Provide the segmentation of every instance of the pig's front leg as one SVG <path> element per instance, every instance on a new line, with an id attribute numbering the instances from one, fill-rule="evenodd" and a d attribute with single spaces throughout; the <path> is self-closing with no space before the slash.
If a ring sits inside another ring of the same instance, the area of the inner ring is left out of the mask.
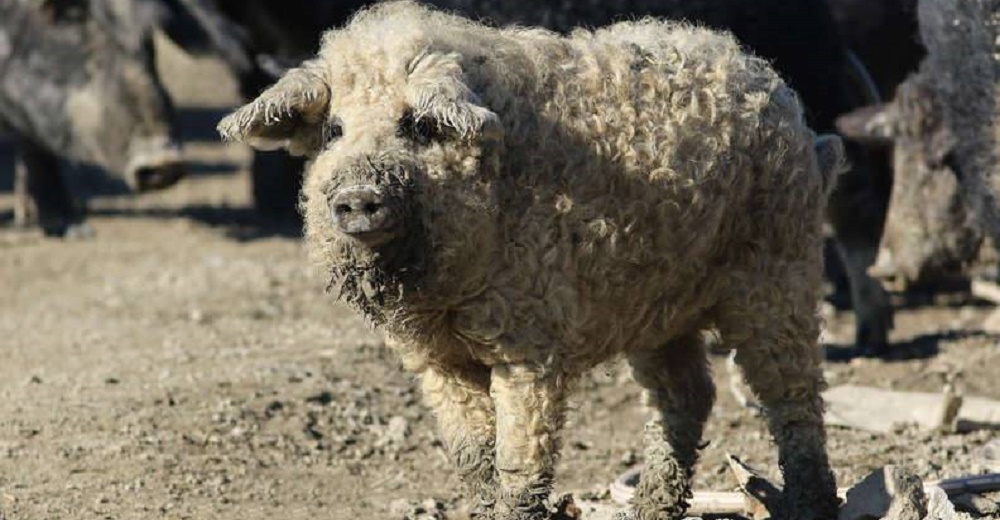
<path id="1" fill-rule="evenodd" d="M 88 235 L 86 225 L 82 223 L 75 213 L 68 190 L 64 181 L 58 159 L 52 154 L 35 144 L 25 140 L 18 140 L 15 168 L 15 225 L 26 228 L 37 223 L 47 235 L 61 236 L 73 234 L 76 229 L 81 231 L 81 238 Z"/>
<path id="2" fill-rule="evenodd" d="M 499 487 L 495 506 L 496 520 L 537 520 L 547 518 L 547 500 L 552 488 L 554 466 L 558 456 L 560 431 L 564 421 L 566 389 L 563 378 L 537 365 L 512 364 L 495 366 L 492 371 L 491 392 L 496 410 L 496 465 L 499 477 Z"/>
<path id="3" fill-rule="evenodd" d="M 494 413 L 493 404 L 489 394 L 490 372 L 487 367 L 477 366 L 464 367 L 426 368 L 422 371 L 422 384 L 424 399 L 435 412 L 440 433 L 464 483 L 470 492 L 474 504 L 470 517 L 474 520 L 491 518 L 496 492 L 496 478 L 494 464 Z"/>

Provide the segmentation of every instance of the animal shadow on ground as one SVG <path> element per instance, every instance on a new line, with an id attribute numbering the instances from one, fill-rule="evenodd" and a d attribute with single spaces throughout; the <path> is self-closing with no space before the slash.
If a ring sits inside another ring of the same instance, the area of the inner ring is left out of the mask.
<path id="1" fill-rule="evenodd" d="M 962 329 L 964 330 L 950 330 L 918 335 L 905 341 L 891 343 L 886 354 L 879 358 L 884 362 L 902 362 L 906 361 L 932 358 L 940 353 L 940 343 L 980 337 L 990 338 L 994 341 L 1000 341 L 1000 335 L 994 334 L 980 330 Z M 858 356 L 854 345 L 834 344 L 824 344 L 825 352 L 827 361 L 837 363 L 847 363 Z"/>
<path id="2" fill-rule="evenodd" d="M 282 219 L 262 215 L 252 207 L 236 207 L 199 204 L 173 208 L 117 209 L 97 209 L 89 211 L 88 215 L 107 217 L 135 217 L 169 219 L 186 218 L 207 226 L 221 229 L 227 238 L 240 242 L 245 242 L 270 238 L 302 238 L 302 223 L 298 217 Z"/>
<path id="3" fill-rule="evenodd" d="M 160 218 L 165 219 L 187 218 L 214 228 L 225 228 L 225 236 L 238 241 L 247 241 L 272 237 L 301 237 L 301 222 L 296 218 L 282 220 L 262 215 L 251 207 L 214 206 L 202 204 L 178 207 L 130 208 L 87 208 L 87 216 Z M 63 164 L 66 181 L 75 199 L 86 208 L 90 199 L 101 196 L 118 196 L 130 194 L 129 189 L 122 180 L 112 177 L 98 169 L 86 166 Z M 0 191 L 9 192 L 13 190 L 13 147 L 8 143 L 0 143 Z M 189 164 L 190 177 L 233 173 L 237 171 L 237 165 L 226 163 L 205 163 L 193 162 Z M 13 222 L 13 208 L 0 209 L 0 228 L 8 226 Z"/>
<path id="4" fill-rule="evenodd" d="M 953 309 L 970 308 L 982 309 L 995 307 L 995 303 L 978 298 L 971 294 L 971 278 L 964 276 L 956 276 L 949 279 L 936 280 L 933 284 L 909 287 L 904 291 L 889 291 L 891 300 L 896 311 L 926 308 Z M 880 357 L 883 361 L 894 362 L 931 358 L 939 354 L 939 344 L 943 341 L 954 341 L 968 338 L 985 337 L 1000 342 L 1000 335 L 973 329 L 957 329 L 919 335 L 907 340 L 890 344 L 887 353 Z M 847 362 L 859 356 L 853 344 L 825 344 L 826 360 L 833 362 Z M 848 291 L 838 291 L 834 281 L 834 288 L 824 299 L 840 311 L 851 310 L 850 296 Z"/>
<path id="5" fill-rule="evenodd" d="M 226 237 L 237 242 L 246 242 L 270 238 L 302 238 L 302 223 L 297 218 L 280 220 L 262 215 L 252 208 L 245 207 L 216 206 L 201 204 L 174 208 L 114 209 L 107 208 L 89 209 L 87 215 L 93 217 L 129 218 L 188 219 L 213 228 L 221 229 Z M 0 230 L 11 225 L 13 221 L 13 210 L 1 210 L 0 215 Z"/>

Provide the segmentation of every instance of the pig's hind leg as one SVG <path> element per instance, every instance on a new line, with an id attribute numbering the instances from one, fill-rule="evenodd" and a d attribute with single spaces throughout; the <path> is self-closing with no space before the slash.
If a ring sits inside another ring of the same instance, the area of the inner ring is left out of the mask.
<path id="1" fill-rule="evenodd" d="M 632 510 L 620 517 L 639 520 L 671 520 L 683 518 L 692 496 L 691 479 L 703 430 L 714 402 L 715 393 L 701 334 L 697 332 L 680 337 L 659 348 L 629 353 L 628 359 L 637 382 L 646 389 L 648 403 L 655 415 L 645 428 L 645 466 L 632 503 Z"/>

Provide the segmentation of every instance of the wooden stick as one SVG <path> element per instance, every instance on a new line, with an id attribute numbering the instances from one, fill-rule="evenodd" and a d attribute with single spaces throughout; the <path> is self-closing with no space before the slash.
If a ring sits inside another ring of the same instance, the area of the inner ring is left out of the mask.
<path id="1" fill-rule="evenodd" d="M 1000 473 L 994 473 L 981 475 L 946 479 L 940 481 L 925 483 L 923 488 L 926 490 L 935 486 L 942 488 L 949 496 L 954 496 L 964 494 L 978 494 L 1000 490 Z"/>
<path id="2" fill-rule="evenodd" d="M 689 515 L 696 516 L 707 514 L 747 514 L 755 505 L 748 502 L 747 495 L 739 492 L 725 492 L 699 491 L 694 493 L 688 512 Z M 925 492 L 934 487 L 940 487 L 949 497 L 964 494 L 977 494 L 995 491 L 1000 491 L 1000 472 L 982 475 L 961 477 L 923 483 Z M 640 465 L 619 476 L 610 487 L 612 499 L 622 505 L 626 505 L 634 492 L 633 488 L 628 485 L 629 481 L 635 479 L 641 469 Z M 838 495 L 841 499 L 845 499 L 848 488 L 839 488 Z"/>

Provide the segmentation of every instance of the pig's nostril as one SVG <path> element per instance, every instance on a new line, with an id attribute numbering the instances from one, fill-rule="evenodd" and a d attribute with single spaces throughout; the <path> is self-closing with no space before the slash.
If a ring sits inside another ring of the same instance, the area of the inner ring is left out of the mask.
<path id="1" fill-rule="evenodd" d="M 373 186 L 356 186 L 340 190 L 328 202 L 333 227 L 342 233 L 350 236 L 369 247 L 376 247 L 392 240 L 398 230 L 394 206 L 398 201 L 391 196 L 383 193 Z"/>

